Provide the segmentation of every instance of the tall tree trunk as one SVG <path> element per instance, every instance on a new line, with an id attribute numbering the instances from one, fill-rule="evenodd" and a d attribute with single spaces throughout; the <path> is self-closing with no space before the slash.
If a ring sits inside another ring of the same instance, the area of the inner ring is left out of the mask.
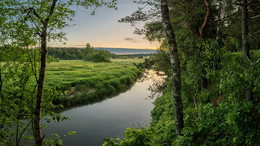
<path id="1" fill-rule="evenodd" d="M 45 29 L 45 33 L 44 31 L 41 38 L 41 63 L 39 75 L 38 86 L 37 94 L 36 105 L 34 121 L 34 134 L 37 146 L 42 146 L 42 142 L 43 140 L 41 134 L 41 116 L 42 100 L 44 85 L 45 71 L 46 67 L 46 63 L 47 45 L 47 33 Z"/>
<path id="2" fill-rule="evenodd" d="M 208 26 L 210 15 L 211 13 L 210 4 L 209 0 L 204 0 L 204 3 L 207 9 L 207 12 L 205 16 L 204 21 L 202 25 L 199 29 L 200 38 L 203 39 L 205 36 L 205 31 Z M 208 86 L 208 79 L 206 77 L 207 73 L 205 69 L 205 65 L 204 67 L 202 64 L 201 69 L 202 74 L 200 82 L 201 83 L 201 87 L 204 89 L 206 89 Z"/>
<path id="3" fill-rule="evenodd" d="M 242 7 L 242 46 L 245 62 L 250 61 L 250 57 L 249 50 L 250 49 L 248 37 L 248 10 L 247 5 L 248 1 L 246 0 L 242 0 L 242 4 L 244 4 L 240 7 Z M 249 85 L 249 87 L 250 88 L 246 89 L 246 98 L 251 101 L 253 101 L 253 94 L 252 90 Z"/>
<path id="4" fill-rule="evenodd" d="M 176 132 L 176 136 L 181 135 L 181 131 L 184 126 L 183 115 L 183 107 L 181 93 L 181 80 L 180 61 L 178 55 L 177 44 L 175 39 L 175 35 L 170 21 L 169 11 L 168 2 L 167 0 L 161 0 L 161 7 L 162 23 L 163 21 L 165 31 L 169 46 L 170 52 L 171 63 L 173 72 L 173 96 L 174 102 L 175 118 Z"/>
<path id="5" fill-rule="evenodd" d="M 216 41 L 218 41 L 221 33 L 220 33 L 222 26 L 222 22 L 220 21 L 217 21 L 217 32 L 215 33 L 217 33 L 216 37 Z M 222 6 L 222 1 L 219 1 L 218 4 L 218 12 L 217 19 L 219 19 L 220 20 L 222 15 L 222 8 L 223 4 Z"/>
<path id="6" fill-rule="evenodd" d="M 248 32 L 248 11 L 247 7 L 246 3 L 247 5 L 247 0 L 242 0 L 242 3 L 245 4 L 241 6 L 242 8 L 242 43 L 243 53 L 246 60 L 250 59 L 249 50 Z"/>
<path id="7" fill-rule="evenodd" d="M 223 42 L 221 38 L 221 30 L 223 27 L 223 23 L 222 21 L 217 21 L 217 28 L 216 41 L 219 45 L 223 46 Z M 221 10 L 223 10 L 223 6 L 222 1 L 219 1 L 218 4 L 218 12 L 217 19 L 221 20 L 220 19 L 222 18 L 220 17 L 224 17 L 223 11 Z M 212 67 L 213 65 L 213 70 L 217 71 L 216 70 L 218 69 L 218 65 L 220 61 L 220 57 L 219 56 L 215 56 L 214 54 L 213 58 L 213 62 Z M 215 53 L 216 49 L 216 47 L 214 50 Z"/>
<path id="8" fill-rule="evenodd" d="M 40 36 L 41 38 L 41 62 L 39 76 L 38 84 L 37 95 L 34 121 L 34 135 L 36 143 L 37 146 L 42 146 L 43 144 L 43 139 L 41 135 L 41 117 L 42 99 L 44 87 L 44 83 L 46 66 L 46 62 L 47 46 L 47 34 L 48 26 L 50 19 L 53 15 L 56 4 L 58 0 L 53 0 L 52 3 L 48 16 L 44 21 L 42 20 L 43 25 L 42 30 L 42 32 Z"/>

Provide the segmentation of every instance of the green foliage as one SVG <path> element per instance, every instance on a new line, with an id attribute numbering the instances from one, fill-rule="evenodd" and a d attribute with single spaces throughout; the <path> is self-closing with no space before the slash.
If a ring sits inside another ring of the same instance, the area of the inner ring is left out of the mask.
<path id="1" fill-rule="evenodd" d="M 174 118 L 173 103 L 171 94 L 171 90 L 167 89 L 163 96 L 155 100 L 155 107 L 152 112 L 152 118 L 153 120 L 151 124 L 152 134 L 151 143 L 159 145 L 227 145 L 258 145 L 260 137 L 258 133 L 260 128 L 258 122 L 260 120 L 259 103 L 257 106 L 250 101 L 240 101 L 234 98 L 226 99 L 228 100 L 223 101 L 216 106 L 214 106 L 210 103 L 211 104 L 201 105 L 198 109 L 190 108 L 186 108 L 184 122 L 185 120 L 185 126 L 182 132 L 183 136 L 181 136 L 176 139 L 175 132 Z"/>
<path id="2" fill-rule="evenodd" d="M 197 84 L 199 78 L 200 68 L 196 68 L 196 63 L 200 63 L 198 58 L 188 58 L 187 56 L 183 56 L 182 61 L 182 67 L 186 69 L 182 76 L 182 92 L 184 103 L 184 115 L 185 126 L 182 132 L 182 136 L 176 137 L 175 132 L 174 113 L 172 93 L 172 82 L 170 79 L 167 84 L 169 86 L 164 90 L 163 95 L 155 100 L 154 104 L 154 108 L 151 114 L 152 118 L 149 129 L 151 133 L 145 137 L 150 139 L 148 145 L 259 145 L 260 137 L 259 135 L 260 129 L 258 122 L 260 119 L 260 102 L 259 83 L 259 63 L 257 63 L 259 56 L 259 51 L 252 52 L 253 55 L 251 59 L 252 63 L 243 62 L 243 55 L 241 52 L 237 53 L 224 53 L 226 48 L 219 48 L 218 45 L 206 43 L 198 44 L 204 47 L 203 51 L 198 55 L 202 56 L 205 60 L 201 62 L 206 66 L 206 75 L 209 80 L 209 87 L 206 89 L 196 91 L 199 85 Z M 245 91 L 250 88 L 252 89 L 254 97 L 253 101 L 248 101 L 245 96 Z M 212 68 L 213 65 L 212 58 L 219 57 L 218 67 L 216 70 Z M 123 140 L 119 139 L 106 139 L 116 145 L 120 145 Z M 194 109 L 194 96 L 195 96 L 198 107 Z M 131 139 L 137 139 L 138 135 L 137 136 Z"/>
<path id="3" fill-rule="evenodd" d="M 156 22 L 147 23 L 145 24 L 144 29 L 140 30 L 141 31 L 138 33 L 142 33 L 141 32 L 145 34 L 146 39 L 148 39 L 150 41 L 162 41 L 165 37 L 165 35 L 163 29 L 163 25 L 161 21 L 154 21 Z M 145 32 L 142 31 L 146 30 L 145 31 Z"/>
<path id="4" fill-rule="evenodd" d="M 105 138 L 103 139 L 104 143 L 104 144 L 101 145 L 103 146 L 115 146 L 120 144 L 121 139 L 119 138 Z"/>
<path id="5" fill-rule="evenodd" d="M 128 59 L 132 58 L 135 59 L 133 58 L 143 59 L 144 57 L 149 58 L 153 56 L 155 54 L 133 54 L 121 55 L 111 54 L 111 58 L 114 59 Z"/>
<path id="6" fill-rule="evenodd" d="M 63 142 L 62 138 L 63 139 L 67 136 L 71 135 L 75 135 L 76 133 L 76 131 L 68 131 L 70 132 L 66 132 L 68 133 L 66 134 L 62 136 L 61 136 L 57 134 L 51 134 L 51 136 L 47 139 L 45 138 L 43 143 L 45 144 L 43 145 L 50 146 L 63 146 Z"/>
<path id="7" fill-rule="evenodd" d="M 83 50 L 85 49 L 79 48 L 55 48 L 51 47 L 53 48 L 48 48 L 48 57 L 51 58 L 51 62 L 54 62 L 60 60 L 82 60 L 85 52 L 85 56 L 88 57 L 86 58 L 91 57 L 86 55 L 87 53 L 88 52 Z M 114 59 L 122 59 L 139 58 L 143 58 L 143 56 L 147 56 L 151 57 L 155 54 L 137 54 L 121 55 L 111 54 L 111 58 Z M 104 52 L 103 50 L 99 51 L 104 54 L 108 54 L 108 52 Z M 92 54 L 94 51 L 93 49 Z"/>
<path id="8" fill-rule="evenodd" d="M 182 132 L 182 136 L 176 137 L 175 133 L 174 114 L 172 91 L 172 84 L 169 80 L 169 87 L 164 91 L 163 96 L 156 99 L 152 113 L 150 145 L 259 145 L 259 124 L 257 123 L 260 119 L 259 106 L 260 97 L 259 82 L 260 67 L 259 62 L 259 37 L 256 32 L 260 29 L 256 19 L 249 20 L 249 38 L 251 53 L 251 60 L 244 59 L 242 52 L 230 53 L 229 52 L 241 51 L 241 45 L 245 42 L 241 42 L 241 30 L 241 23 L 239 14 L 241 13 L 237 6 L 226 1 L 215 1 L 210 3 L 208 9 L 204 1 L 184 1 L 180 3 L 169 2 L 170 12 L 172 25 L 174 27 L 180 54 L 182 74 L 182 96 L 184 103 L 185 126 Z M 163 41 L 164 36 L 161 32 L 162 28 L 156 19 L 161 1 L 145 1 L 141 0 L 136 3 L 152 6 L 150 10 L 140 8 L 130 16 L 124 17 L 121 21 L 133 24 L 139 21 L 146 21 L 147 23 L 143 29 L 137 29 L 136 33 L 143 34 L 151 41 L 158 40 L 166 49 L 168 48 Z M 140 67 L 145 67 L 151 65 L 155 68 L 164 71 L 171 79 L 171 70 L 168 62 L 169 58 L 168 51 L 164 51 L 166 55 L 160 53 L 150 60 L 145 60 L 145 63 Z M 250 6 L 249 17 L 256 16 L 257 6 Z M 253 99 L 246 99 L 248 91 L 252 91 Z M 206 12 L 209 12 L 209 22 L 205 21 L 207 17 Z"/>
<path id="9" fill-rule="evenodd" d="M 258 133 L 260 132 L 259 124 L 256 123 L 260 118 L 260 114 L 256 111 L 260 110 L 249 101 L 238 102 L 225 102 L 221 103 L 216 107 L 209 104 L 197 109 L 192 116 L 187 116 L 185 120 L 187 124 L 183 130 L 183 136 L 179 140 L 175 142 L 175 144 L 188 145 L 193 144 L 200 145 L 204 144 L 205 145 L 257 145 L 259 144 L 260 137 Z"/>
<path id="10" fill-rule="evenodd" d="M 151 132 L 149 129 L 135 129 L 127 128 L 127 131 L 125 133 L 125 139 L 122 141 L 121 142 L 122 145 L 149 145 L 150 140 L 150 136 Z"/>
<path id="11" fill-rule="evenodd" d="M 84 50 L 80 48 L 48 48 L 48 56 L 49 56 L 60 59 L 61 60 L 82 60 L 83 58 L 83 56 Z"/>
<path id="12" fill-rule="evenodd" d="M 256 51 L 251 53 L 255 54 L 251 56 L 251 63 L 245 62 L 243 58 L 243 54 L 242 53 L 238 53 L 226 54 L 224 58 L 225 62 L 229 62 L 228 64 L 226 63 L 223 65 L 223 69 L 221 71 L 220 79 L 218 83 L 218 86 L 220 93 L 230 98 L 237 98 L 241 100 L 247 99 L 246 98 L 246 93 L 245 91 L 249 89 L 252 90 L 253 97 L 253 101 L 254 103 L 258 103 L 260 101 L 259 96 L 260 94 L 259 89 L 260 81 L 256 79 L 259 78 L 260 70 L 259 71 L 260 65 L 257 61 L 258 59 L 259 61 L 259 51 Z"/>
<path id="13" fill-rule="evenodd" d="M 44 24 L 42 22 L 48 19 L 48 30 L 46 30 L 48 34 L 48 40 L 54 40 L 63 41 L 65 33 L 58 31 L 66 26 L 67 21 L 71 20 L 75 13 L 72 9 L 68 8 L 76 1 L 57 1 L 55 6 L 55 10 L 51 18 L 49 15 L 51 5 L 54 0 L 47 0 L 42 2 L 36 1 L 24 0 L 26 1 L 4 0 L 1 3 L 1 11 L 4 15 L 5 21 L 2 21 L 1 26 L 1 31 L 3 42 L 3 44 L 14 44 L 23 47 L 36 46 L 38 42 L 41 37 L 42 29 Z"/>
<path id="14" fill-rule="evenodd" d="M 93 60 L 92 54 L 95 52 L 94 48 L 92 47 L 91 46 L 88 42 L 84 50 L 84 57 L 83 55 L 84 59 L 83 57 L 84 60 L 89 60 L 89 61 Z"/>
<path id="15" fill-rule="evenodd" d="M 51 103 L 52 96 L 56 96 L 56 92 L 45 88 L 42 99 L 42 90 L 44 81 L 45 67 L 45 59 L 39 59 L 39 52 L 37 52 L 37 44 L 41 44 L 41 57 L 45 57 L 47 43 L 51 40 L 57 40 L 61 41 L 64 39 L 65 33 L 58 31 L 67 26 L 67 22 L 71 20 L 75 13 L 74 10 L 71 9 L 72 5 L 80 5 L 87 8 L 93 6 L 98 7 L 106 4 L 109 7 L 115 7 L 116 1 L 106 2 L 102 0 L 89 0 L 85 1 L 75 0 L 63 1 L 53 0 L 37 1 L 25 0 L 21 1 L 13 0 L 0 0 L 0 38 L 1 53 L 0 66 L 0 109 L 1 113 L 0 118 L 0 137 L 1 145 L 5 145 L 10 144 L 12 139 L 15 139 L 15 145 L 19 145 L 22 137 L 27 136 L 23 133 L 27 131 L 31 124 L 35 131 L 29 133 L 40 133 L 40 125 L 34 127 L 33 122 L 35 125 L 40 124 L 40 116 L 51 115 L 56 115 L 51 111 L 56 107 Z M 35 140 L 41 144 L 41 135 L 35 134 Z M 42 64 L 41 65 L 40 75 L 38 75 L 38 63 Z M 55 117 L 58 121 L 62 118 L 59 115 Z M 35 101 L 36 94 L 39 95 Z M 7 132 L 6 130 L 10 130 L 12 132 Z M 35 106 L 36 104 L 41 106 Z M 32 119 L 36 117 L 34 121 Z"/>
<path id="16" fill-rule="evenodd" d="M 97 62 L 110 62 L 111 53 L 109 51 L 105 50 L 99 50 L 95 51 L 92 55 L 92 61 Z"/>
<path id="17" fill-rule="evenodd" d="M 87 61 L 102 62 L 110 62 L 111 53 L 109 51 L 105 50 L 94 50 L 94 48 L 89 45 L 91 44 L 87 43 L 86 48 L 84 50 L 84 54 L 83 59 Z"/>
<path id="18" fill-rule="evenodd" d="M 33 98 L 29 98 L 34 94 L 33 87 L 33 80 L 31 80 L 34 74 L 31 68 L 31 62 L 28 62 L 31 56 L 31 55 L 27 49 L 23 49 L 16 47 L 5 46 L 1 50 L 0 56 L 2 60 L 0 63 L 0 113 L 1 111 L 0 118 L 0 137 L 1 145 L 6 145 L 11 144 L 11 137 L 17 134 L 22 131 L 26 130 L 29 127 L 25 126 L 29 123 L 23 121 L 24 118 L 28 118 L 32 115 L 32 110 Z M 16 129 L 10 129 L 10 127 L 16 127 Z M 23 55 L 23 53 L 27 54 L 29 55 Z"/>
<path id="19" fill-rule="evenodd" d="M 127 89 L 128 86 L 132 84 L 141 72 L 141 71 L 134 66 L 133 63 L 143 61 L 136 59 L 124 59 L 122 60 L 113 60 L 113 63 L 89 62 L 85 61 L 75 60 L 68 61 L 62 60 L 59 62 L 53 62 L 48 65 L 46 71 L 46 86 L 51 88 L 55 88 L 62 91 L 67 92 L 67 96 L 57 96 L 53 98 L 53 103 L 56 104 L 62 103 L 66 107 L 86 103 L 90 103 L 104 99 L 106 96 L 115 94 L 123 90 Z"/>
<path id="20" fill-rule="evenodd" d="M 189 50 L 181 50 L 181 67 L 183 71 L 182 76 L 182 92 L 183 100 L 185 104 L 190 104 L 190 106 L 194 106 L 193 102 L 195 94 L 198 97 L 195 97 L 199 105 L 200 104 L 204 104 L 209 102 L 219 96 L 220 94 L 215 85 L 220 79 L 221 73 L 220 71 L 222 67 L 222 62 L 224 59 L 224 55 L 226 48 L 222 46 L 214 40 L 203 40 L 198 43 L 197 41 L 192 41 Z M 207 80 L 207 87 L 203 86 L 203 79 Z"/>
<path id="21" fill-rule="evenodd" d="M 114 138 L 116 139 L 111 138 L 107 138 L 103 139 L 105 143 L 104 142 L 103 146 L 113 146 L 117 145 L 122 146 L 133 146 L 135 145 L 145 146 L 150 144 L 151 137 L 151 133 L 150 129 L 146 128 L 147 129 L 143 128 L 139 129 L 137 128 L 135 129 L 127 128 L 125 132 L 125 136 L 123 140 L 122 140 L 119 138 Z"/>
<path id="22" fill-rule="evenodd" d="M 33 136 L 29 133 L 33 133 L 30 125 L 32 124 L 31 116 L 32 117 L 35 107 L 35 101 L 34 97 L 36 96 L 36 78 L 38 78 L 38 72 L 37 67 L 39 59 L 39 54 L 38 49 L 31 49 L 16 47 L 8 46 L 4 46 L 1 50 L 0 74 L 0 112 L 1 110 L 0 119 L 0 141 L 0 145 L 12 145 L 16 144 L 18 145 L 21 141 L 21 139 L 29 139 Z M 45 88 L 42 106 L 43 108 L 42 112 L 42 116 L 50 116 L 54 118 L 62 116 L 56 115 L 52 110 L 57 107 L 51 103 L 51 99 L 60 93 L 54 90 L 50 90 Z"/>
<path id="23" fill-rule="evenodd" d="M 152 56 L 148 59 L 144 59 L 146 60 L 142 63 L 138 65 L 138 67 L 148 69 L 152 69 L 160 71 L 163 71 L 166 75 L 170 76 L 172 72 L 171 67 L 170 59 L 170 55 L 168 50 L 168 46 L 166 41 L 165 41 L 161 44 L 160 48 L 157 49 L 157 53 Z"/>

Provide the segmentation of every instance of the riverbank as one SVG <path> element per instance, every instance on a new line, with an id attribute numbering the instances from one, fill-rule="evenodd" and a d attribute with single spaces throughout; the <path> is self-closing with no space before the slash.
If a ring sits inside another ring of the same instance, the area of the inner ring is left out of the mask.
<path id="1" fill-rule="evenodd" d="M 111 63 L 102 63 L 90 62 L 79 60 L 62 60 L 58 62 L 53 62 L 47 65 L 46 74 L 46 84 L 45 84 L 47 88 L 54 88 L 64 94 L 60 96 L 55 96 L 52 100 L 55 105 L 61 104 L 65 107 L 70 107 L 72 106 L 84 104 L 96 102 L 102 100 L 107 97 L 117 94 L 124 90 L 128 89 L 130 85 L 132 85 L 141 73 L 141 70 L 132 64 L 135 63 L 142 62 L 142 59 L 113 59 Z"/>
<path id="2" fill-rule="evenodd" d="M 205 89 L 201 88 L 196 79 L 196 75 L 194 71 L 182 71 L 182 90 L 184 125 L 181 136 L 176 136 L 175 122 L 174 119 L 175 117 L 172 82 L 171 77 L 166 84 L 167 86 L 164 90 L 162 96 L 158 98 L 153 102 L 154 108 L 151 113 L 152 120 L 149 126 L 145 128 L 126 128 L 124 139 L 116 138 L 117 139 L 106 138 L 104 145 L 174 145 L 259 145 L 260 137 L 259 135 L 260 129 L 258 122 L 260 118 L 259 85 L 260 64 L 259 63 L 260 52 L 259 50 L 252 53 L 250 64 L 244 61 L 243 54 L 242 52 L 232 53 L 227 53 L 221 56 L 217 69 L 212 71 L 207 72 L 208 88 Z M 252 89 L 253 99 L 247 99 L 245 93 L 249 86 Z"/>
<path id="3" fill-rule="evenodd" d="M 61 112 L 60 114 L 63 116 L 70 117 L 70 120 L 65 120 L 58 123 L 56 122 L 52 122 L 48 123 L 44 119 L 42 123 L 47 127 L 43 129 L 43 133 L 46 134 L 46 139 L 48 139 L 52 133 L 58 134 L 63 141 L 63 145 L 72 146 L 76 145 L 79 146 L 101 146 L 103 143 L 103 138 L 108 137 L 116 137 L 122 135 L 126 127 L 143 127 L 147 126 L 150 122 L 151 118 L 151 112 L 153 108 L 153 102 L 156 98 L 150 99 L 151 91 L 147 89 L 151 86 L 156 82 L 162 81 L 162 78 L 152 71 L 149 71 L 149 74 L 147 73 L 139 78 L 137 80 L 130 89 L 117 95 L 110 98 L 106 98 L 105 100 L 91 104 L 74 107 Z M 76 135 L 67 135 L 68 131 L 76 131 Z"/>

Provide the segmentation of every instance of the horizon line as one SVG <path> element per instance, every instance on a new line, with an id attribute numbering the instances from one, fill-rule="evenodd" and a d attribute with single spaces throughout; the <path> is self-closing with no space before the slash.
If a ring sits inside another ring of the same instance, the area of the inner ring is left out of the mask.
<path id="1" fill-rule="evenodd" d="M 119 49 L 141 49 L 154 50 L 158 50 L 155 48 L 134 48 L 120 47 L 97 47 L 91 46 L 94 48 L 104 48 Z M 83 48 L 85 48 L 85 45 L 84 47 L 82 46 L 83 47 L 75 46 L 47 46 L 50 48 L 80 48 L 78 49 Z"/>

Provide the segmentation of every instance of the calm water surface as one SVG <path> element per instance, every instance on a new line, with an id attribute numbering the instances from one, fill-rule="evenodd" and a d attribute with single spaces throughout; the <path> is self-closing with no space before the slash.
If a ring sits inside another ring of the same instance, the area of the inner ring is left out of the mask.
<path id="1" fill-rule="evenodd" d="M 64 116 L 70 117 L 70 119 L 59 123 L 51 123 L 47 124 L 47 128 L 44 129 L 43 133 L 51 134 L 49 132 L 59 134 L 62 138 L 65 146 L 98 146 L 103 144 L 102 139 L 108 137 L 116 138 L 121 136 L 127 127 L 136 127 L 148 125 L 150 121 L 150 113 L 153 108 L 152 100 L 148 96 L 152 94 L 148 89 L 149 85 L 152 85 L 154 80 L 160 80 L 160 78 L 154 74 L 151 75 L 149 79 L 147 79 L 142 82 L 136 82 L 131 89 L 112 98 L 107 99 L 101 102 L 90 105 L 83 106 L 75 108 L 60 113 Z M 75 135 L 63 137 L 68 131 L 74 131 L 78 132 Z"/>

